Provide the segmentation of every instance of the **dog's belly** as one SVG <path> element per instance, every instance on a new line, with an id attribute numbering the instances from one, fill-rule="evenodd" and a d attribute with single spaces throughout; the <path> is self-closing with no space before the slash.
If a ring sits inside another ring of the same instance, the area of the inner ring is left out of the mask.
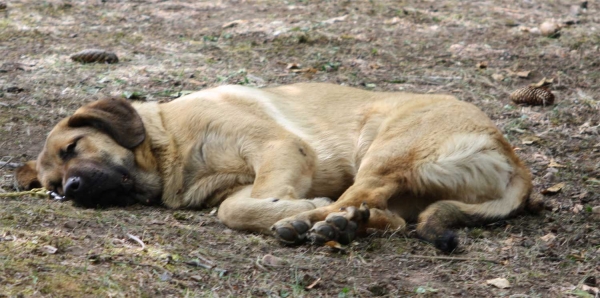
<path id="1" fill-rule="evenodd" d="M 354 183 L 355 169 L 348 160 L 335 159 L 331 159 L 323 161 L 320 161 L 313 178 L 313 182 L 311 190 L 307 195 L 308 198 L 319 197 L 326 197 L 335 200 L 348 188 Z"/>

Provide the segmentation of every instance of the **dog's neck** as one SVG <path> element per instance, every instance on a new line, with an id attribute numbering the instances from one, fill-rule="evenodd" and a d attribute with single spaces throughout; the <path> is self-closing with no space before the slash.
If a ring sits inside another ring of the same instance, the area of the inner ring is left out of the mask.
<path id="1" fill-rule="evenodd" d="M 181 156 L 177 153 L 179 148 L 164 127 L 162 117 L 158 103 L 140 103 L 133 106 L 138 112 L 143 110 L 144 112 L 140 114 L 146 130 L 146 140 L 139 146 L 135 149 L 136 162 L 141 169 L 147 172 L 154 173 L 160 177 L 169 177 L 161 182 L 162 188 L 162 203 L 171 208 L 185 207 L 180 205 L 183 200 L 178 197 L 182 196 L 184 183 Z"/>

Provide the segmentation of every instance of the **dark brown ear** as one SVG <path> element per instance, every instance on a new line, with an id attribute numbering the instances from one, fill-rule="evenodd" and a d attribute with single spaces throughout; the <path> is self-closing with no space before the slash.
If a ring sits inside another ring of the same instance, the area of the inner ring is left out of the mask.
<path id="1" fill-rule="evenodd" d="M 22 166 L 15 169 L 15 173 L 17 182 L 19 188 L 24 190 L 28 190 L 41 187 L 41 184 L 37 176 L 36 163 L 35 159 L 27 162 Z"/>
<path id="2" fill-rule="evenodd" d="M 128 101 L 121 99 L 112 98 L 110 99 L 102 99 L 87 105 L 79 109 L 75 113 L 67 122 L 70 127 L 79 127 L 88 126 L 93 127 L 111 136 L 117 143 L 126 148 L 131 149 L 137 146 L 143 142 L 145 138 L 145 131 L 143 123 L 140 116 Z"/>

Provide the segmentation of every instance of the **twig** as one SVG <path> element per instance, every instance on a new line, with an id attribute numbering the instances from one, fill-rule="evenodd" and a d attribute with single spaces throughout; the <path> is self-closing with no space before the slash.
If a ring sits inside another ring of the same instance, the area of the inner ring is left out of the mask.
<path id="1" fill-rule="evenodd" d="M 457 261 L 469 261 L 488 262 L 497 264 L 501 264 L 499 261 L 487 259 L 469 258 L 459 257 L 439 256 L 434 256 L 414 255 L 409 255 L 405 256 L 408 258 L 421 259 L 442 260 Z"/>
<path id="2" fill-rule="evenodd" d="M 12 162 L 0 162 L 0 169 L 7 167 L 12 169 L 17 168 L 23 165 L 22 163 Z"/>
<path id="3" fill-rule="evenodd" d="M 133 235 L 128 233 L 129 234 L 126 234 L 129 238 L 130 239 L 135 241 L 136 242 L 141 245 L 141 247 L 142 251 L 145 247 L 145 245 L 142 240 L 137 237 Z"/>
<path id="4" fill-rule="evenodd" d="M 11 156 L 7 158 L 9 159 L 5 161 L 4 160 L 8 157 L 2 157 L 4 158 L 0 159 L 0 169 L 1 169 L 7 166 L 10 168 L 16 168 L 22 166 L 22 164 L 20 163 L 11 163 L 11 161 L 15 158 Z"/>
<path id="5" fill-rule="evenodd" d="M 185 262 L 186 264 L 191 266 L 205 268 L 205 269 L 212 270 L 218 272 L 223 275 L 228 273 L 229 272 L 225 269 L 219 268 L 215 266 L 217 265 L 210 265 L 202 263 L 197 259 L 196 259 L 189 261 Z"/>
<path id="6" fill-rule="evenodd" d="M 50 192 L 43 188 L 35 188 L 28 191 L 15 192 L 1 193 L 0 192 L 0 197 L 10 198 L 13 197 L 19 197 L 29 195 L 41 197 L 46 198 L 50 195 Z"/>

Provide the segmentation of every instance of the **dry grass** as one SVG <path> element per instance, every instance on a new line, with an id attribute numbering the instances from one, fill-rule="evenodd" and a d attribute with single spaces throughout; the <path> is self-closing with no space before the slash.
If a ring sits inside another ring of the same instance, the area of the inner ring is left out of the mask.
<path id="1" fill-rule="evenodd" d="M 8 9 L 0 12 L 0 155 L 23 161 L 36 156 L 50 127 L 82 104 L 106 96 L 136 96 L 151 100 L 170 100 L 185 92 L 222 84 L 273 85 L 304 81 L 325 81 L 378 90 L 451 93 L 482 108 L 500 126 L 534 173 L 536 193 L 560 181 L 567 184 L 559 194 L 545 198 L 551 209 L 540 216 L 524 216 L 486 227 L 461 229 L 462 258 L 495 260 L 491 262 L 419 258 L 413 255 L 437 256 L 435 249 L 409 235 L 383 233 L 360 240 L 342 252 L 323 247 L 282 247 L 271 238 L 228 230 L 206 211 L 177 211 L 136 206 L 124 209 L 80 210 L 65 204 L 32 198 L 0 199 L 0 297 L 108 296 L 155 297 L 265 296 L 286 297 L 437 296 L 590 297 L 580 290 L 587 276 L 600 277 L 600 216 L 590 210 L 600 204 L 599 194 L 600 56 L 600 13 L 594 1 L 583 15 L 569 16 L 569 3 L 562 1 L 360 1 L 208 1 L 204 2 L 150 1 L 14 1 L 7 1 Z M 537 81 L 543 77 L 555 77 L 556 104 L 548 107 L 517 107 L 508 102 L 508 93 L 517 88 Z M 119 64 L 77 64 L 68 57 L 84 48 L 102 48 L 118 53 Z M 551 39 L 520 30 L 518 26 L 532 28 L 549 19 L 578 22 L 562 29 L 560 38 Z M 266 253 L 285 259 L 286 264 L 272 268 L 259 262 Z M 499 277 L 508 279 L 513 287 L 501 290 L 485 284 L 486 280 Z M 293 73 L 285 69 L 290 62 L 318 70 L 314 73 Z M 0 169 L 6 192 L 13 186 L 8 168 Z M 522 71 L 531 71 L 526 79 L 514 74 Z M 138 237 L 146 247 L 130 239 L 128 234 Z M 478 62 L 488 62 L 485 69 L 476 68 Z M 226 28 L 222 25 L 238 20 L 234 26 Z M 305 288 L 320 278 L 314 289 Z"/>

